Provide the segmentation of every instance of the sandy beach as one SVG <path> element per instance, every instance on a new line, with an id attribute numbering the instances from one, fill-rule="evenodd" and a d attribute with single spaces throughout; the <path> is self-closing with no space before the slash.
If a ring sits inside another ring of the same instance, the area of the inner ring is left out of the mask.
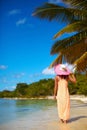
<path id="1" fill-rule="evenodd" d="M 17 120 L 11 121 L 7 123 L 3 124 L 0 125 L 0 130 L 87 130 L 87 102 L 86 104 L 87 98 L 83 96 L 72 96 L 70 97 L 71 99 L 71 115 L 70 119 L 67 124 L 64 124 L 60 122 L 57 114 L 57 110 L 56 106 L 51 109 L 42 111 L 38 113 L 39 112 L 35 113 L 34 112 L 34 116 L 31 116 L 31 120 L 29 120 L 29 115 L 23 118 L 21 118 Z M 48 97 L 51 98 L 53 97 Z"/>

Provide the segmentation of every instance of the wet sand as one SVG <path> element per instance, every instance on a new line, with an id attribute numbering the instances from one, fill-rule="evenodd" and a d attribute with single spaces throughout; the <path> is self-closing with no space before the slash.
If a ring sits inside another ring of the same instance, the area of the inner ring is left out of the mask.
<path id="1" fill-rule="evenodd" d="M 77 101 L 71 100 L 71 115 L 70 119 L 67 124 L 64 124 L 59 121 L 57 113 L 57 109 L 58 108 L 54 107 L 50 110 L 49 108 L 49 110 L 45 110 L 40 112 L 35 113 L 33 117 L 31 115 L 31 120 L 28 119 L 28 116 L 23 118 L 21 118 L 15 121 L 15 120 L 5 124 L 0 125 L 0 130 L 87 130 L 87 104 L 80 101 Z"/>

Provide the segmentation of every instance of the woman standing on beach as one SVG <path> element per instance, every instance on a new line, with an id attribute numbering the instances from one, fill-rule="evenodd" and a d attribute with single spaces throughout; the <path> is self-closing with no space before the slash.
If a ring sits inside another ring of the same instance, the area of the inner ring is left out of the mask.
<path id="1" fill-rule="evenodd" d="M 66 123 L 70 116 L 70 98 L 68 88 L 68 82 L 70 81 L 74 83 L 76 83 L 76 79 L 74 75 L 72 74 L 71 73 L 68 68 L 65 67 L 60 64 L 58 66 L 57 65 L 55 69 L 57 76 L 55 78 L 54 94 L 54 99 L 58 98 L 57 99 L 57 103 L 58 113 L 60 120 L 64 123 Z"/>

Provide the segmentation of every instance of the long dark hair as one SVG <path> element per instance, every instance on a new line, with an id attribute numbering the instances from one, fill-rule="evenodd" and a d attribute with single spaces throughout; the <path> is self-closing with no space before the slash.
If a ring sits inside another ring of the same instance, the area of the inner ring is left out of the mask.
<path id="1" fill-rule="evenodd" d="M 64 79 L 68 79 L 68 76 L 70 75 L 57 75 L 61 78 Z"/>

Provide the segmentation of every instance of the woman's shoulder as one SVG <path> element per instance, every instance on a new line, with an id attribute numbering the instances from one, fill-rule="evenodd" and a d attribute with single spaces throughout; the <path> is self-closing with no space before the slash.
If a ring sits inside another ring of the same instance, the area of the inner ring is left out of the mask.
<path id="1" fill-rule="evenodd" d="M 58 75 L 54 78 L 58 81 L 60 80 L 60 77 Z"/>

